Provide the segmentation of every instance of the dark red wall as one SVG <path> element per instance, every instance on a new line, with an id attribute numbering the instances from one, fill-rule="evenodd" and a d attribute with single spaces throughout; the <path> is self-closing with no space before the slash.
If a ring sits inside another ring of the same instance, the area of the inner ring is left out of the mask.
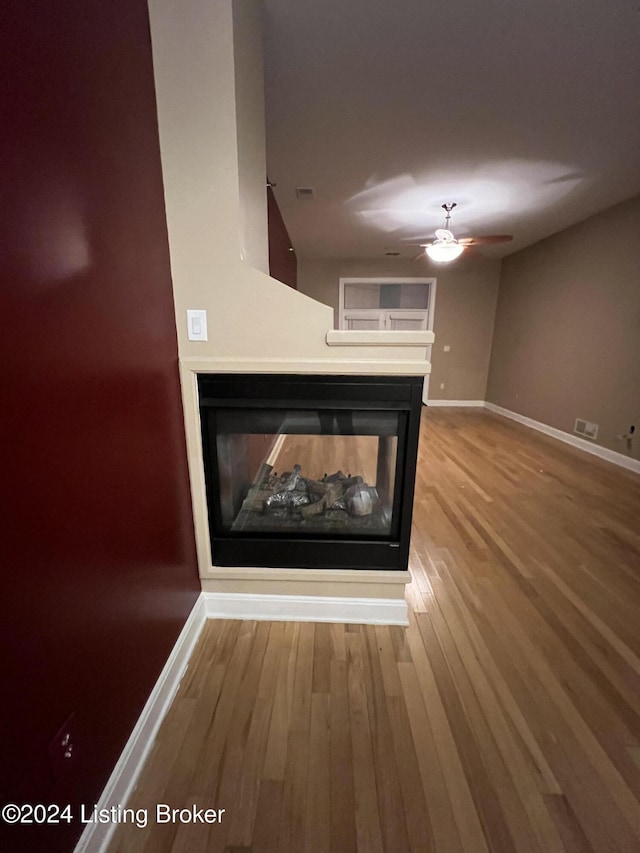
<path id="1" fill-rule="evenodd" d="M 268 232 L 269 254 L 269 271 L 271 276 L 297 290 L 297 259 L 272 188 L 268 184 L 267 189 Z"/>
<path id="2" fill-rule="evenodd" d="M 178 379 L 177 350 L 146 3 L 137 0 L 5 0 L 0 17 L 0 284 L 2 508 L 0 626 L 3 663 L 0 732 L 0 798 L 4 802 L 95 804 L 199 593 Z M 0 835 L 1 851 L 70 851 L 82 827 L 76 825 L 43 831 L 24 828 Z M 49 742 L 72 711 L 76 714 L 77 758 L 66 779 L 55 786 L 46 754 Z"/>

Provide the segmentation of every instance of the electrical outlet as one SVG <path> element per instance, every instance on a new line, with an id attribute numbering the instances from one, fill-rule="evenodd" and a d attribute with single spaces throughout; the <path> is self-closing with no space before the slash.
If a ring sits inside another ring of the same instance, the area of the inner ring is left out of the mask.
<path id="1" fill-rule="evenodd" d="M 54 781 L 57 784 L 65 778 L 77 760 L 77 741 L 76 718 L 74 712 L 68 718 L 49 744 L 48 751 L 49 760 L 53 775 Z"/>
<path id="2" fill-rule="evenodd" d="M 440 390 L 444 390 L 445 386 L 445 383 L 440 383 Z"/>

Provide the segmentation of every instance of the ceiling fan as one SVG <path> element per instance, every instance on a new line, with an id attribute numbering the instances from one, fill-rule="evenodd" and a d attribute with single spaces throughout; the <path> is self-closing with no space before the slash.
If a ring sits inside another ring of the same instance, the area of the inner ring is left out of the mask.
<path id="1" fill-rule="evenodd" d="M 451 216 L 451 211 L 458 205 L 454 203 L 441 205 L 446 213 L 444 228 L 435 230 L 435 239 L 427 243 L 413 244 L 421 247 L 431 260 L 441 263 L 450 262 L 459 257 L 466 248 L 482 245 L 492 245 L 513 240 L 513 235 L 486 235 L 457 239 L 449 227 Z M 421 251 L 414 260 L 424 255 Z"/>

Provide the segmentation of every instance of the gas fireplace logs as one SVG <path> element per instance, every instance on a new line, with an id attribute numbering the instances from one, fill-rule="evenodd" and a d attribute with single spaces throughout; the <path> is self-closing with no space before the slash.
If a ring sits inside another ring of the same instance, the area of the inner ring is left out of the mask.
<path id="1" fill-rule="evenodd" d="M 361 476 L 345 475 L 342 470 L 318 480 L 302 476 L 300 465 L 295 465 L 292 472 L 286 472 L 279 476 L 270 465 L 264 464 L 259 482 L 251 486 L 242 506 L 242 512 L 284 515 L 298 515 L 301 520 L 308 520 L 331 512 L 332 520 L 337 520 L 341 514 L 344 518 L 370 516 L 380 507 L 380 501 L 376 488 L 365 483 Z"/>

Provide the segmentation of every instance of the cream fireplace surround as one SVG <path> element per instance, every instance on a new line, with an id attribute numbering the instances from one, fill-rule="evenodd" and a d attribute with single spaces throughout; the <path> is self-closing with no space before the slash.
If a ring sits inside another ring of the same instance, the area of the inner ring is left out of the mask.
<path id="1" fill-rule="evenodd" d="M 304 373 L 344 375 L 386 375 L 425 376 L 431 368 L 425 359 L 426 349 L 433 341 L 433 333 L 428 331 L 387 333 L 383 332 L 358 333 L 359 340 L 354 341 L 354 332 L 344 332 L 345 344 L 338 347 L 336 333 L 332 329 L 328 334 L 332 342 L 327 358 L 305 359 L 233 358 L 182 359 L 180 363 L 195 531 L 201 581 L 204 592 L 238 596 L 294 596 L 349 599 L 376 599 L 404 602 L 404 585 L 410 581 L 409 572 L 392 571 L 283 569 L 271 568 L 223 568 L 214 566 L 211 551 L 205 486 L 197 384 L 197 376 L 201 373 L 238 373 L 295 374 Z M 354 358 L 354 347 L 368 351 L 380 347 L 385 358 Z M 342 358 L 328 357 L 332 352 L 339 352 Z M 351 357 L 346 359 L 343 345 L 347 352 Z"/>

